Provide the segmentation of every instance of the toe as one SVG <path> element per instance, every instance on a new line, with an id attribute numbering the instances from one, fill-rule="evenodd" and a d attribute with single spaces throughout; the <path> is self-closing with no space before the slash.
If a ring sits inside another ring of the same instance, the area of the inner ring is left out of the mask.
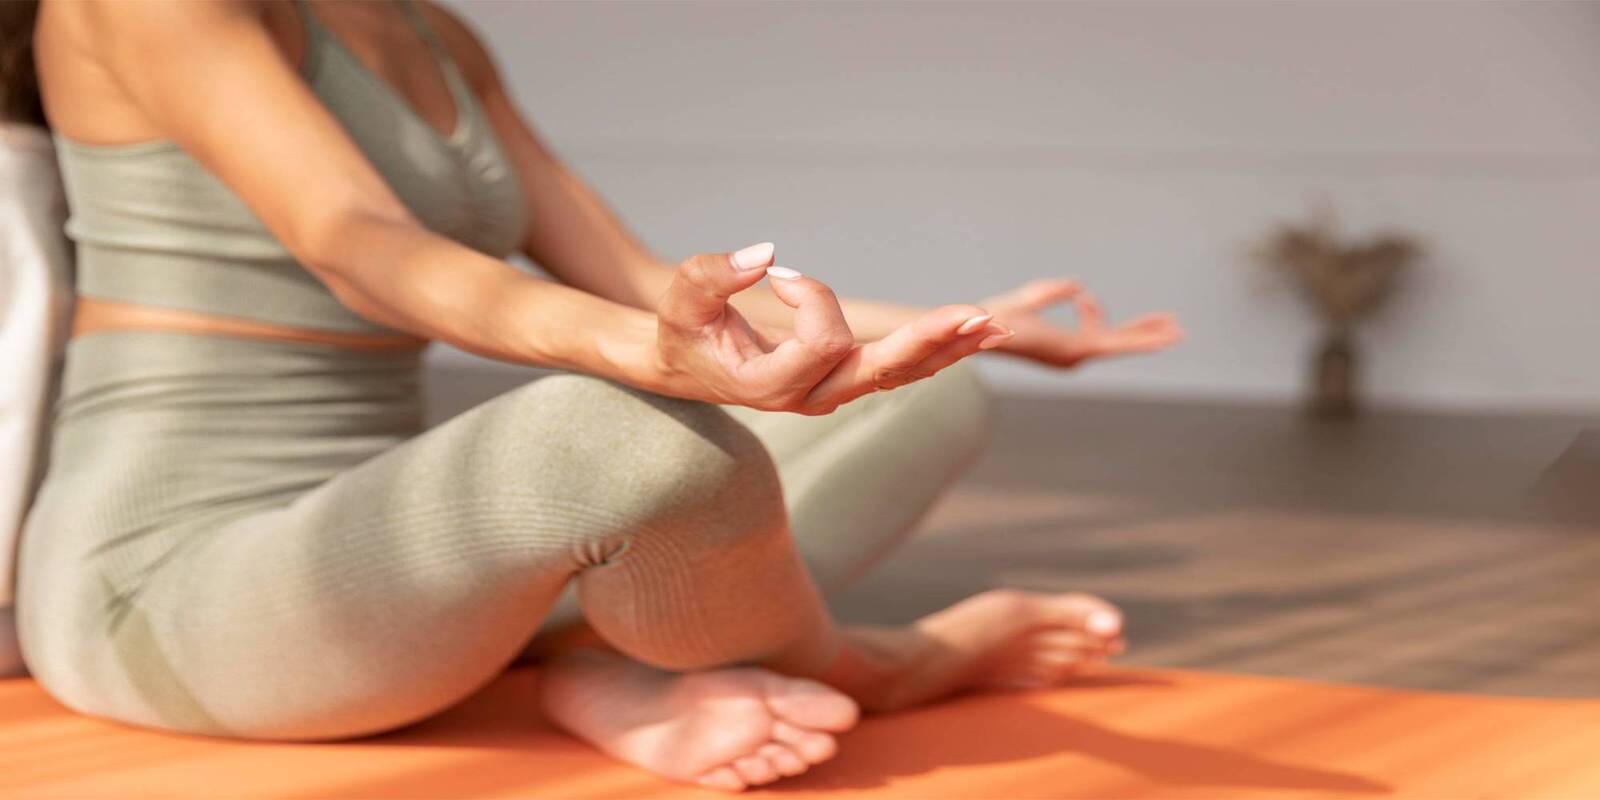
<path id="1" fill-rule="evenodd" d="M 1098 653 L 1087 653 L 1076 659 L 1047 666 L 1040 673 L 1043 677 L 1046 685 L 1054 685 L 1062 683 L 1080 675 L 1092 673 L 1099 669 L 1105 662 L 1104 656 Z"/>
<path id="2" fill-rule="evenodd" d="M 837 752 L 837 743 L 832 735 L 822 732 L 804 729 L 780 720 L 774 722 L 772 729 L 772 738 L 788 745 L 809 763 L 816 764 L 828 760 Z"/>
<path id="3" fill-rule="evenodd" d="M 1105 644 L 1104 640 L 1074 629 L 1048 629 L 1031 635 L 1031 644 L 1041 651 L 1075 651 L 1102 648 Z"/>
<path id="4" fill-rule="evenodd" d="M 766 690 L 767 705 L 778 717 L 799 727 L 834 732 L 842 732 L 853 727 L 859 717 L 859 708 L 855 701 L 837 690 L 815 681 L 774 675 Z"/>
<path id="5" fill-rule="evenodd" d="M 1055 670 L 1084 662 L 1094 654 L 1090 651 L 1079 649 L 1071 649 L 1069 650 L 1045 650 L 1034 653 L 1030 661 L 1032 666 L 1048 671 Z"/>
<path id="6" fill-rule="evenodd" d="M 807 770 L 809 766 L 805 760 L 787 746 L 775 743 L 769 743 L 758 749 L 758 754 L 769 762 L 779 774 L 789 777 L 801 774 Z"/>
<path id="7" fill-rule="evenodd" d="M 1079 675 L 1093 671 L 1104 663 L 1104 655 L 1096 651 L 1080 651 L 1072 653 L 1060 652 L 1035 654 L 1026 661 L 1018 665 L 1015 671 L 1003 676 L 998 676 L 988 685 L 1002 689 L 1031 689 L 1059 685 Z"/>
<path id="8" fill-rule="evenodd" d="M 730 767 L 721 767 L 707 772 L 696 781 L 699 785 L 718 790 L 736 792 L 744 790 L 747 786 L 746 782 Z"/>
<path id="9" fill-rule="evenodd" d="M 1053 621 L 1057 624 L 1072 628 L 1103 640 L 1113 639 L 1121 635 L 1123 627 L 1122 613 L 1109 602 L 1089 594 L 1079 593 L 1069 593 L 1055 596 L 1048 604 Z"/>
<path id="10" fill-rule="evenodd" d="M 756 755 L 752 755 L 736 759 L 732 764 L 733 769 L 746 784 L 753 786 L 766 784 L 777 780 L 780 776 L 775 767 L 763 757 Z"/>

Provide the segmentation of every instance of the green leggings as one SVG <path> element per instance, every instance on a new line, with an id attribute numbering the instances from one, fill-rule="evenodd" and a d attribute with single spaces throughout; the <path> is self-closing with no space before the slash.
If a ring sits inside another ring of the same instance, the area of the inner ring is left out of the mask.
<path id="1" fill-rule="evenodd" d="M 610 645 L 638 660 L 670 670 L 753 661 L 831 629 L 821 592 L 846 584 L 902 537 L 983 445 L 987 423 L 987 398 L 971 372 L 959 365 L 932 379 L 861 399 L 824 418 L 764 413 L 659 397 L 586 376 L 560 375 L 537 380 L 420 433 L 419 357 L 195 335 L 139 332 L 91 334 L 70 344 L 49 473 L 22 542 L 18 615 L 24 655 L 36 678 L 63 703 L 86 713 L 140 725 L 197 733 L 271 739 L 329 739 L 386 730 L 438 713 L 493 678 L 540 632 L 582 616 Z"/>

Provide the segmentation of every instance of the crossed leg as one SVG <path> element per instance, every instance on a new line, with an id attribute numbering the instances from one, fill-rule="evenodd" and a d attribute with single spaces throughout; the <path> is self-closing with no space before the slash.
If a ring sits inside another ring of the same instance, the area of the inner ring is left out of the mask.
<path id="1" fill-rule="evenodd" d="M 963 380 L 959 372 L 884 395 L 829 423 L 839 429 L 811 438 L 781 426 L 754 433 L 721 408 L 643 393 L 584 376 L 549 377 L 504 395 L 322 482 L 288 504 L 208 526 L 198 517 L 131 593 L 79 583 L 56 598 L 49 582 L 34 581 L 31 610 L 62 609 L 55 620 L 33 619 L 30 652 L 48 689 L 83 712 L 169 730 L 260 739 L 338 739 L 389 729 L 438 713 L 492 679 L 530 640 L 565 587 L 573 585 L 585 621 L 613 652 L 572 653 L 547 665 L 545 702 L 554 720 L 608 752 L 674 779 L 734 790 L 794 773 L 829 757 L 859 709 L 896 708 L 1023 673 L 1001 664 L 1032 664 L 1067 635 L 1104 648 L 1110 637 L 1089 638 L 1091 617 L 1104 609 L 1082 598 L 990 593 L 899 631 L 845 630 L 831 620 L 811 571 L 832 585 L 845 581 L 902 534 L 976 449 L 980 435 L 950 447 L 953 422 L 917 409 L 961 407 L 940 398 Z M 172 464 L 178 470 L 235 470 L 231 456 L 188 451 L 196 463 Z M 791 512 L 812 566 L 809 570 L 790 530 Z M 788 510 L 779 471 L 794 485 Z M 946 444 L 942 467 L 927 446 Z"/>
<path id="2" fill-rule="evenodd" d="M 555 722 L 615 756 L 660 774 L 713 788 L 737 790 L 795 775 L 835 753 L 834 736 L 856 720 L 856 700 L 871 710 L 911 706 L 965 688 L 1022 688 L 1053 684 L 1120 649 L 1120 615 L 1102 600 L 1082 595 L 1051 596 L 999 591 L 979 595 L 904 629 L 840 628 L 840 657 L 815 682 L 744 666 L 672 673 L 608 652 L 579 648 L 546 658 L 543 681 L 546 712 Z M 968 367 L 959 364 L 928 380 L 859 400 L 821 418 L 726 409 L 756 434 L 777 465 L 794 540 L 816 582 L 828 593 L 845 588 L 888 554 L 912 529 L 946 487 L 977 457 L 986 442 L 989 412 L 986 392 Z"/>

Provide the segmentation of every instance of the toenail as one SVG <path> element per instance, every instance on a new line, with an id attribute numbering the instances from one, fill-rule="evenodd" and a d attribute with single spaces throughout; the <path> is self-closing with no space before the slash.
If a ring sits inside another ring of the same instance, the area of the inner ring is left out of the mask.
<path id="1" fill-rule="evenodd" d="M 1117 633 L 1121 626 L 1120 616 L 1112 612 L 1103 610 L 1092 612 L 1086 620 L 1086 628 L 1089 632 L 1103 636 L 1109 636 Z"/>

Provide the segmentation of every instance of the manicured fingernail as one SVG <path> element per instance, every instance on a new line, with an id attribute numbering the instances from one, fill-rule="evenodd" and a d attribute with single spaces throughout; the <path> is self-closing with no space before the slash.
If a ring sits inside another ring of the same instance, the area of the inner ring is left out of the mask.
<path id="1" fill-rule="evenodd" d="M 736 268 L 742 270 L 751 270 L 765 266 L 772 261 L 775 251 L 775 245 L 770 242 L 762 242 L 739 250 L 732 254 L 732 260 Z"/>
<path id="2" fill-rule="evenodd" d="M 1091 633 L 1103 636 L 1113 635 L 1121 629 L 1121 622 L 1119 616 L 1113 612 L 1101 610 L 1091 613 L 1086 620 L 1086 629 Z"/>
<path id="3" fill-rule="evenodd" d="M 789 268 L 778 266 L 767 267 L 766 272 L 768 276 L 788 280 L 793 280 L 802 277 L 802 273 Z"/>
<path id="4" fill-rule="evenodd" d="M 1007 333 L 991 335 L 980 342 L 979 347 L 980 350 L 988 350 L 993 349 L 1002 345 L 1013 337 L 1015 333 Z"/>
<path id="5" fill-rule="evenodd" d="M 957 334 L 963 335 L 971 333 L 977 330 L 992 318 L 993 314 L 985 314 L 971 317 L 964 321 L 956 330 Z"/>

